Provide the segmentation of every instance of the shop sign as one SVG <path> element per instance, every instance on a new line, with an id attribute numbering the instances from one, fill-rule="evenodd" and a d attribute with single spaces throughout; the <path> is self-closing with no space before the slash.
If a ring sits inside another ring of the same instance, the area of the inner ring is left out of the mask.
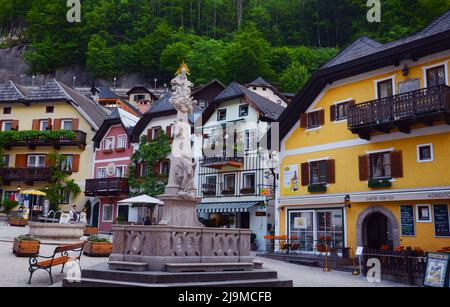
<path id="1" fill-rule="evenodd" d="M 260 191 L 260 195 L 263 196 L 270 196 L 274 193 L 272 193 L 272 189 L 268 188 L 261 188 Z"/>
<path id="2" fill-rule="evenodd" d="M 307 229 L 307 219 L 304 217 L 296 217 L 294 220 L 294 228 L 297 229 Z"/>
<path id="3" fill-rule="evenodd" d="M 263 217 L 267 216 L 267 213 L 262 211 L 257 211 L 256 214 L 257 217 Z"/>

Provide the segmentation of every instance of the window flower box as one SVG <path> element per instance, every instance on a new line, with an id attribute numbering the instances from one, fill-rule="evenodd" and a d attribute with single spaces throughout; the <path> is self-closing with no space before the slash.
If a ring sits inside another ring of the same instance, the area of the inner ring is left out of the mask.
<path id="1" fill-rule="evenodd" d="M 86 255 L 90 256 L 103 257 L 109 257 L 112 252 L 112 241 L 111 243 L 108 239 L 97 237 L 99 236 L 94 235 L 90 237 L 85 245 L 83 253 Z"/>
<path id="2" fill-rule="evenodd" d="M 108 154 L 113 153 L 113 149 L 112 148 L 110 149 L 104 149 L 103 152 L 104 154 Z"/>
<path id="3" fill-rule="evenodd" d="M 38 255 L 40 250 L 40 243 L 39 239 L 36 238 L 28 235 L 24 235 L 15 238 L 13 244 L 13 254 L 14 254 L 19 257 L 20 256 L 31 256 Z"/>
<path id="4" fill-rule="evenodd" d="M 253 188 L 242 188 L 240 191 L 241 194 L 255 194 L 255 189 Z"/>
<path id="5" fill-rule="evenodd" d="M 234 189 L 224 189 L 226 190 L 222 190 L 222 194 L 225 195 L 231 195 L 235 194 L 235 193 Z"/>
<path id="6" fill-rule="evenodd" d="M 308 187 L 308 192 L 311 193 L 322 193 L 327 191 L 327 187 L 326 184 L 310 184 Z"/>
<path id="7" fill-rule="evenodd" d="M 371 188 L 378 188 L 391 187 L 392 185 L 392 184 L 389 179 L 370 179 L 368 183 L 368 187 Z"/>
<path id="8" fill-rule="evenodd" d="M 216 195 L 216 191 L 212 190 L 204 190 L 203 193 L 204 196 L 214 196 Z"/>

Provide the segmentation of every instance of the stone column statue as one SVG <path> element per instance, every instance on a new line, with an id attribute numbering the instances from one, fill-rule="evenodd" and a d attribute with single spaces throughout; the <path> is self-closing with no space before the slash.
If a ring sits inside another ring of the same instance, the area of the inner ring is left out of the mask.
<path id="1" fill-rule="evenodd" d="M 193 226 L 198 227 L 203 225 L 198 221 L 196 209 L 198 202 L 194 185 L 195 164 L 193 161 L 193 157 L 191 145 L 191 126 L 189 122 L 189 114 L 193 112 L 193 106 L 195 102 L 191 96 L 191 88 L 193 85 L 188 79 L 189 69 L 185 63 L 183 63 L 177 73 L 177 76 L 171 81 L 172 89 L 172 97 L 170 101 L 177 111 L 177 117 L 174 126 L 174 139 L 172 145 L 172 151 L 170 157 L 170 168 L 168 184 L 165 191 L 165 195 L 158 197 L 165 202 L 164 213 L 163 218 L 160 224 L 175 226 Z"/>

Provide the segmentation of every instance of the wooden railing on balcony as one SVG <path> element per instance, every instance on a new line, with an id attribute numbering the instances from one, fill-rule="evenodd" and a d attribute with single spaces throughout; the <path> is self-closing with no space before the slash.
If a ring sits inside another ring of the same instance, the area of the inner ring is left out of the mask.
<path id="1" fill-rule="evenodd" d="M 8 149 L 12 147 L 26 146 L 30 148 L 30 149 L 34 149 L 39 146 L 53 146 L 56 150 L 63 146 L 77 146 L 84 150 L 86 145 L 87 135 L 84 131 L 74 130 L 75 135 L 74 139 L 65 137 L 58 139 L 42 139 L 38 138 L 23 140 L 11 141 L 4 146 Z"/>
<path id="2" fill-rule="evenodd" d="M 0 168 L 0 176 L 4 182 L 8 183 L 12 181 L 25 182 L 29 183 L 41 181 L 46 182 L 50 182 L 52 175 L 51 168 L 38 168 L 32 167 L 34 168 Z"/>
<path id="3" fill-rule="evenodd" d="M 450 114 L 450 87 L 443 85 L 435 87 L 427 88 L 400 94 L 355 105 L 348 106 L 348 128 L 355 133 L 360 133 L 364 129 L 371 129 L 378 130 L 389 129 L 389 127 L 397 127 L 403 132 L 409 133 L 409 125 L 422 122 L 429 124 L 434 120 L 443 119 L 449 121 L 448 115 Z"/>
<path id="4" fill-rule="evenodd" d="M 98 196 L 121 195 L 129 195 L 129 187 L 127 178 L 103 178 L 101 179 L 90 179 L 86 180 L 86 184 L 85 193 L 86 196 Z"/>

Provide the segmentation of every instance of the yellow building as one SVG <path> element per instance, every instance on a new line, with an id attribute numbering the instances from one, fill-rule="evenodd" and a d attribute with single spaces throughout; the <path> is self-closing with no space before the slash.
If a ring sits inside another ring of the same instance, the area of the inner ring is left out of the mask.
<path id="1" fill-rule="evenodd" d="M 78 209 L 83 208 L 87 200 L 84 194 L 85 178 L 92 178 L 93 154 L 93 144 L 92 140 L 95 132 L 107 116 L 108 110 L 98 105 L 94 102 L 71 88 L 55 80 L 50 80 L 44 85 L 29 92 L 11 81 L 0 85 L 0 127 L 2 132 L 13 130 L 26 132 L 27 131 L 73 131 L 72 135 L 62 136 L 58 139 L 29 137 L 25 140 L 13 140 L 6 144 L 2 151 L 4 163 L 0 169 L 0 175 L 2 179 L 0 190 L 2 199 L 6 198 L 24 200 L 18 195 L 19 190 L 43 189 L 48 185 L 51 178 L 51 171 L 49 164 L 48 154 L 55 151 L 66 156 L 66 160 L 61 167 L 71 175 L 69 179 L 73 179 L 80 187 L 82 192 L 75 198 L 63 191 L 64 200 L 60 207 L 66 211 L 73 205 L 77 205 Z M 35 215 L 43 212 L 46 203 L 43 198 L 34 196 L 26 199 L 28 207 L 36 210 Z"/>
<path id="2" fill-rule="evenodd" d="M 449 76 L 450 46 L 450 10 L 421 32 L 392 43 L 382 44 L 363 36 L 318 70 L 299 93 L 280 118 L 281 155 L 277 234 L 297 237 L 300 241 L 300 251 L 313 252 L 319 244 L 327 243 L 338 248 L 364 246 L 371 248 L 417 247 L 427 251 L 434 251 L 450 246 L 449 206 L 450 202 L 450 99 Z"/>

